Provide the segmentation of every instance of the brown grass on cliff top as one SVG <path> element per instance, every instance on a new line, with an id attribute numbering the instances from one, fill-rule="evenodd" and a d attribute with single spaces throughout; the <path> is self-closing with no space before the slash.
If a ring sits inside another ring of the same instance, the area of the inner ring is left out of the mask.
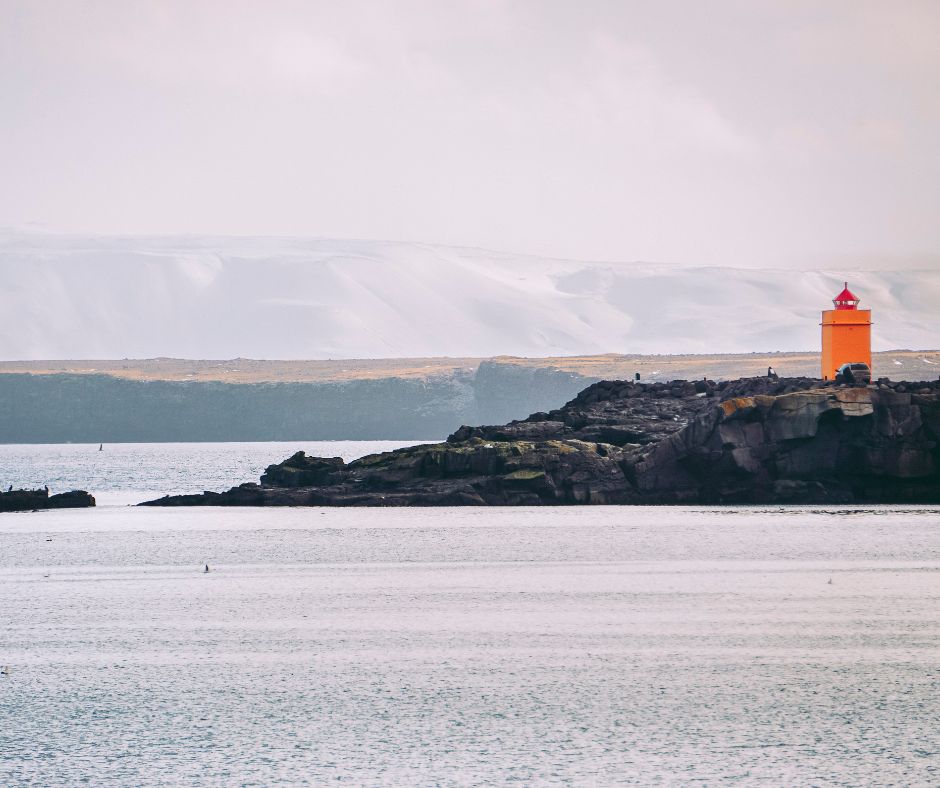
<path id="1" fill-rule="evenodd" d="M 416 379 L 449 377 L 461 372 L 472 374 L 483 360 L 535 368 L 551 368 L 580 374 L 586 377 L 610 379 L 630 379 L 639 371 L 644 380 L 696 379 L 700 378 L 723 379 L 761 375 L 771 366 L 782 376 L 819 376 L 819 353 L 809 352 L 698 355 L 628 355 L 616 354 L 539 358 L 497 357 L 489 359 L 464 357 L 456 358 L 350 359 L 328 360 L 194 360 L 163 358 L 147 359 L 97 360 L 0 361 L 0 371 L 40 374 L 101 374 L 136 380 L 217 381 L 233 383 L 286 382 L 334 382 L 394 377 Z M 935 380 L 940 374 L 940 351 L 897 350 L 875 353 L 873 363 L 875 376 L 912 380 Z"/>

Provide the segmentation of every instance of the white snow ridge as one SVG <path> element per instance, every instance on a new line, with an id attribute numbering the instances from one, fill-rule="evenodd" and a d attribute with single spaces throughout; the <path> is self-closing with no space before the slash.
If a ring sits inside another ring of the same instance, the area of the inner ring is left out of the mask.
<path id="1" fill-rule="evenodd" d="M 356 358 L 425 356 L 560 355 L 607 353 L 706 353 L 812 349 L 819 346 L 819 314 L 846 280 L 873 313 L 875 349 L 935 347 L 940 331 L 940 273 L 935 270 L 806 272 L 569 261 L 421 244 L 339 240 L 190 237 L 88 237 L 6 232 L 0 236 L 0 359 L 105 358 L 172 356 L 190 358 Z"/>

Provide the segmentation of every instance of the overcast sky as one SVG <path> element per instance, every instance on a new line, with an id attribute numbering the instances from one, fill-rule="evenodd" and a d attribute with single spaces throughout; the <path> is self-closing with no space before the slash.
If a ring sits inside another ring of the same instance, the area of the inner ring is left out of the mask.
<path id="1" fill-rule="evenodd" d="M 757 266 L 940 266 L 940 2 L 787 0 L 779 2 L 461 0 L 182 2 L 0 0 L 0 224 L 76 232 L 306 235 L 424 241 L 575 258 Z"/>

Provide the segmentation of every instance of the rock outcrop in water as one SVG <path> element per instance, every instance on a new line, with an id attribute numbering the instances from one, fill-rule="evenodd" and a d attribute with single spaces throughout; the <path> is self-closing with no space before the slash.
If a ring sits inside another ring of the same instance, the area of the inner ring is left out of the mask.
<path id="1" fill-rule="evenodd" d="M 0 512 L 21 511 L 67 508 L 85 508 L 95 506 L 95 499 L 88 492 L 77 490 L 61 493 L 50 496 L 48 489 L 27 490 L 21 489 L 0 492 Z"/>
<path id="2" fill-rule="evenodd" d="M 347 464 L 338 458 L 311 458 L 300 452 L 266 471 L 259 484 L 244 484 L 227 492 L 167 497 L 146 505 L 295 506 L 352 506 L 736 503 L 829 503 L 874 502 L 940 503 L 940 382 L 895 384 L 883 379 L 873 386 L 855 388 L 807 378 L 754 378 L 718 383 L 703 380 L 648 384 L 606 380 L 588 387 L 561 408 L 499 426 L 461 427 L 443 443 L 418 446 L 366 457 Z"/>

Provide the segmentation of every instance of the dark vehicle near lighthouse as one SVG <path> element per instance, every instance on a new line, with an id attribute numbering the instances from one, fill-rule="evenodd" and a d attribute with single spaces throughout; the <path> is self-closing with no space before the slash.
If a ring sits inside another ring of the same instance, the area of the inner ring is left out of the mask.
<path id="1" fill-rule="evenodd" d="M 861 362 L 853 362 L 843 364 L 838 368 L 836 376 L 836 381 L 853 385 L 867 385 L 871 383 L 871 370 L 868 364 Z"/>

